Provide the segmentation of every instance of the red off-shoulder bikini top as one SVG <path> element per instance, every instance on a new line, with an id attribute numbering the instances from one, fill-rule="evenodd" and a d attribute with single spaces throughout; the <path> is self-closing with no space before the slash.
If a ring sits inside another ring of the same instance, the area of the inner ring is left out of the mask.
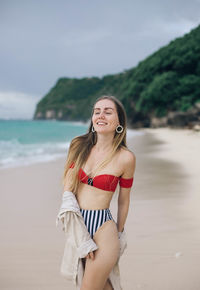
<path id="1" fill-rule="evenodd" d="M 95 178 L 90 178 L 83 170 L 81 167 L 78 175 L 81 182 L 95 187 L 103 190 L 110 191 L 114 192 L 117 186 L 119 180 L 119 183 L 120 187 L 129 188 L 132 186 L 133 182 L 133 177 L 128 179 L 107 174 L 103 174 L 93 177 Z M 74 161 L 70 166 L 70 168 L 73 168 L 74 166 Z"/>

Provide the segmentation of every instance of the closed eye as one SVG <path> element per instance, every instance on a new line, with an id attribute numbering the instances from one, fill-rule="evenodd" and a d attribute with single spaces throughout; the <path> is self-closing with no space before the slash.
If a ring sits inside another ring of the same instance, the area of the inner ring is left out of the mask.
<path id="1" fill-rule="evenodd" d="M 100 112 L 96 112 L 93 114 L 97 115 L 101 113 Z M 104 112 L 109 115 L 109 114 L 113 114 L 110 112 Z"/>

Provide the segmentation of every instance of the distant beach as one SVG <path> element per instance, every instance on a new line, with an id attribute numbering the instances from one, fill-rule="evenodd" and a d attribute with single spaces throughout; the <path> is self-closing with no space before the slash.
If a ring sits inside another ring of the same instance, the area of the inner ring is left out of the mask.
<path id="1" fill-rule="evenodd" d="M 199 176 L 200 168 L 199 158 L 200 138 L 199 132 L 181 129 L 161 128 L 157 129 L 144 129 L 136 130 L 136 135 L 129 132 L 128 146 L 136 155 L 136 169 L 131 196 L 130 208 L 125 228 L 128 241 L 128 247 L 121 258 L 120 265 L 122 284 L 124 290 L 142 289 L 149 290 L 198 290 L 200 286 L 199 268 L 200 264 L 200 214 L 199 210 L 200 198 L 199 194 L 200 182 Z M 25 290 L 40 289 L 47 290 L 63 289 L 75 290 L 73 284 L 60 275 L 60 268 L 64 247 L 64 234 L 61 227 L 56 228 L 55 221 L 61 202 L 63 188 L 61 182 L 64 167 L 65 157 L 62 151 L 62 156 L 55 160 L 10 168 L 0 169 L 0 238 L 0 289 L 5 290 Z M 115 219 L 117 207 L 117 191 L 111 203 L 111 210 Z"/>

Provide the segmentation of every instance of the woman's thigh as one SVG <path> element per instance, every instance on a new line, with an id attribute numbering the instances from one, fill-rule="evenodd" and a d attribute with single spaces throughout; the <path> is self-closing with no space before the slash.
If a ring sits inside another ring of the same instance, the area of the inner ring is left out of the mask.
<path id="1" fill-rule="evenodd" d="M 120 246 L 119 245 L 118 233 L 116 225 L 114 221 L 110 220 L 106 222 L 98 229 L 93 238 L 99 249 L 94 252 L 94 260 L 86 259 L 85 269 L 82 284 L 81 290 L 83 289 L 102 290 L 105 284 L 112 269 L 116 263 L 118 259 Z"/>

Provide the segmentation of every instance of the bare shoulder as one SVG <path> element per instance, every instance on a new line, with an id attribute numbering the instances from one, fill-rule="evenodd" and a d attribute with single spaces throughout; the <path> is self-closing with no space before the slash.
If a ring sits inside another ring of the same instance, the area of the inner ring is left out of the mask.
<path id="1" fill-rule="evenodd" d="M 127 148 L 121 148 L 120 151 L 120 161 L 123 163 L 128 164 L 126 163 L 130 164 L 133 164 L 135 162 L 136 158 L 135 154 L 129 149 Z"/>
<path id="2" fill-rule="evenodd" d="M 133 175 L 135 171 L 136 161 L 136 157 L 134 153 L 130 149 L 126 148 L 121 148 L 120 153 L 120 163 L 122 166 L 123 172 L 123 176 L 131 176 Z"/>

